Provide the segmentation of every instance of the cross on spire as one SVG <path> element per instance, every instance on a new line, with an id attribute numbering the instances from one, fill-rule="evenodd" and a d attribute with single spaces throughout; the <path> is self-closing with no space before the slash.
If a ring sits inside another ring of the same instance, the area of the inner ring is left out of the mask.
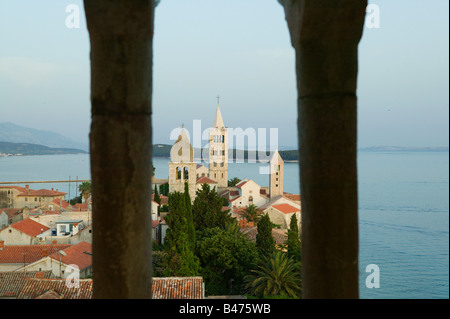
<path id="1" fill-rule="evenodd" d="M 219 105 L 220 97 L 218 94 L 217 99 L 217 105 Z"/>

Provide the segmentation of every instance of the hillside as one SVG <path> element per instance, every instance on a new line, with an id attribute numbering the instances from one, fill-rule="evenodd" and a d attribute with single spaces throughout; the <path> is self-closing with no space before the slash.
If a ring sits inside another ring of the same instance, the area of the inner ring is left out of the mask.
<path id="1" fill-rule="evenodd" d="M 0 156 L 6 156 L 11 155 L 15 156 L 22 155 L 24 156 L 29 155 L 48 155 L 71 154 L 87 154 L 87 152 L 83 150 L 78 149 L 66 148 L 51 148 L 46 146 L 34 144 L 26 143 L 21 143 L 1 142 L 0 140 Z"/>
<path id="2" fill-rule="evenodd" d="M 71 148 L 80 149 L 86 151 L 88 150 L 88 146 L 74 141 L 62 135 L 53 132 L 34 129 L 17 125 L 10 122 L 0 122 L 0 141 L 4 142 L 36 144 L 53 148 Z"/>

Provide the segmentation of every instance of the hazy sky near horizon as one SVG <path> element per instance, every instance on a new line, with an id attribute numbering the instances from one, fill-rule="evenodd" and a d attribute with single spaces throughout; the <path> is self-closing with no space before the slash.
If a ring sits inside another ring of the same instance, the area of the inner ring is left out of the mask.
<path id="1" fill-rule="evenodd" d="M 169 132 L 182 124 L 190 131 L 194 120 L 201 120 L 203 130 L 212 124 L 217 105 L 216 96 L 220 94 L 220 103 L 225 125 L 234 128 L 278 128 L 279 146 L 297 146 L 297 127 L 295 62 L 283 11 L 277 0 L 162 0 L 156 10 L 154 44 L 153 143 L 172 143 Z M 358 106 L 358 146 L 363 147 L 377 145 L 420 146 L 449 146 L 449 0 L 374 0 L 369 2 L 380 7 L 380 28 L 365 28 L 359 51 Z M 90 123 L 89 78 L 89 40 L 82 1 L 48 0 L 42 1 L 20 0 L 0 0 L 0 122 L 9 122 L 37 129 L 53 131 L 87 144 Z M 80 7 L 80 28 L 68 29 L 65 24 L 68 14 L 65 7 L 74 3 Z"/>

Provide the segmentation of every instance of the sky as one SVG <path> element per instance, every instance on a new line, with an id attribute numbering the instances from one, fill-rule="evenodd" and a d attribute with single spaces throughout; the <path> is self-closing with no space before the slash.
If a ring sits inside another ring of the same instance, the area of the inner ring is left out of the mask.
<path id="1" fill-rule="evenodd" d="M 297 144 L 297 101 L 294 50 L 291 45 L 283 10 L 276 0 L 162 0 L 156 9 L 153 61 L 153 143 L 173 144 L 169 133 L 181 125 L 192 132 L 193 120 L 200 120 L 202 131 L 211 125 L 216 111 L 218 94 L 225 125 L 231 128 L 243 128 L 266 129 L 268 139 L 270 128 L 278 130 L 278 146 L 295 148 Z M 445 0 L 374 0 L 369 2 L 379 8 L 379 28 L 365 26 L 359 49 L 358 104 L 358 147 L 385 145 L 402 146 L 449 146 L 449 2 Z M 87 145 L 90 126 L 90 95 L 89 37 L 84 16 L 83 2 L 76 0 L 0 0 L 0 121 L 58 133 Z M 66 12 L 66 7 L 73 4 L 80 8 L 80 27 L 68 28 L 65 20 L 74 12 Z"/>

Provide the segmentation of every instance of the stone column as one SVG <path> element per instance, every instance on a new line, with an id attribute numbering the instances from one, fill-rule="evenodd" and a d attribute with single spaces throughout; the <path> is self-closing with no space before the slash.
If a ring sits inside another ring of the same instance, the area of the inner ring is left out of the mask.
<path id="1" fill-rule="evenodd" d="M 152 43 L 154 19 L 154 0 L 85 0 L 84 3 L 90 40 L 92 121 L 90 136 L 90 148 L 93 206 L 93 222 L 95 229 L 93 236 L 93 264 L 94 298 L 151 298 L 151 279 L 152 275 L 151 258 L 151 192 L 152 161 L 151 152 L 152 145 L 151 108 L 152 84 Z"/>
<path id="2" fill-rule="evenodd" d="M 300 163 L 300 183 L 302 199 L 303 298 L 359 298 L 358 277 L 358 209 L 357 186 L 357 102 L 356 92 L 358 63 L 358 44 L 362 35 L 367 1 L 351 0 L 279 0 L 284 9 L 292 44 L 296 52 L 296 67 L 298 98 L 298 132 Z"/>

